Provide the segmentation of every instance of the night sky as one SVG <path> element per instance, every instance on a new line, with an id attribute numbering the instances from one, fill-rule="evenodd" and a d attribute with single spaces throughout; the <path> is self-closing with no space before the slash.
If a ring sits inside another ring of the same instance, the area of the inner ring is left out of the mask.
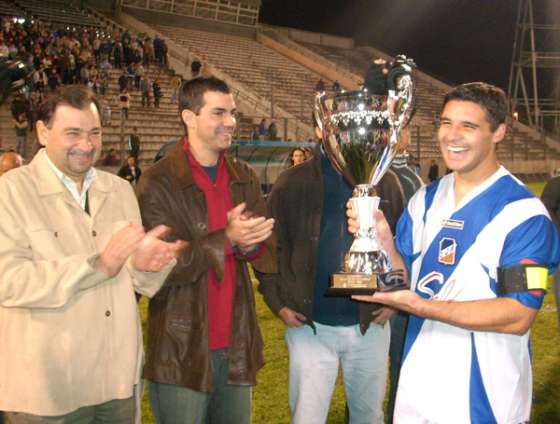
<path id="1" fill-rule="evenodd" d="M 451 84 L 473 81 L 486 81 L 507 89 L 517 17 L 517 0 L 262 0 L 261 21 L 266 23 L 340 35 L 354 38 L 356 45 L 370 45 L 392 55 L 402 53 L 414 58 L 420 69 Z M 557 24 L 560 19 L 560 0 L 534 0 L 536 24 L 555 19 Z"/>

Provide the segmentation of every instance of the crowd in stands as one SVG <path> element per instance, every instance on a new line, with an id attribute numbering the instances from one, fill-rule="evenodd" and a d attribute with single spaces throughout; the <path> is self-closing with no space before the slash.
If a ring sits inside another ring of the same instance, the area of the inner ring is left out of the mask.
<path id="1" fill-rule="evenodd" d="M 119 80 L 120 89 L 119 100 L 126 118 L 130 107 L 130 89 L 142 90 L 143 105 L 150 106 L 150 92 L 152 93 L 154 106 L 159 107 L 162 91 L 157 79 L 151 82 L 148 77 L 145 70 L 154 65 L 165 68 L 168 64 L 166 43 L 164 39 L 132 34 L 128 31 L 117 31 L 113 33 L 101 30 L 97 27 L 74 27 L 46 22 L 36 19 L 23 21 L 8 17 L 0 17 L 0 60 L 17 60 L 23 62 L 32 71 L 25 90 L 13 98 L 11 108 L 17 140 L 17 152 L 25 156 L 25 149 L 27 132 L 32 131 L 37 108 L 47 93 L 65 84 L 85 84 L 103 98 L 108 95 L 109 83 L 109 70 L 114 69 L 123 69 L 123 75 Z M 104 125 L 110 121 L 111 110 L 108 102 L 104 101 L 102 113 Z"/>

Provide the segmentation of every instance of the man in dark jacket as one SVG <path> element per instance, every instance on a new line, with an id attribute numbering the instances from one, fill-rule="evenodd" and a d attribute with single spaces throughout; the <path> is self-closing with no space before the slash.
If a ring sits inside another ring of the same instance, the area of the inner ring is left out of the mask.
<path id="1" fill-rule="evenodd" d="M 117 174 L 120 177 L 128 181 L 132 186 L 136 186 L 140 178 L 142 172 L 140 168 L 137 166 L 135 157 L 130 155 L 127 159 L 127 163 L 122 166 L 119 170 Z"/>
<path id="2" fill-rule="evenodd" d="M 198 424 L 202 422 L 248 424 L 251 417 L 251 386 L 255 384 L 256 374 L 263 364 L 261 335 L 257 323 L 253 292 L 247 266 L 249 260 L 254 268 L 266 273 L 275 271 L 274 252 L 265 242 L 272 233 L 273 220 L 264 218 L 265 207 L 257 177 L 249 165 L 225 154 L 231 144 L 236 124 L 234 101 L 227 84 L 215 78 L 198 78 L 182 85 L 179 98 L 181 118 L 188 134 L 173 147 L 169 154 L 144 173 L 137 188 L 143 223 L 150 228 L 166 221 L 173 231 L 173 236 L 187 241 L 188 245 L 162 288 L 149 303 L 147 356 L 143 376 L 149 380 L 152 405 L 158 423 Z"/>
<path id="3" fill-rule="evenodd" d="M 433 182 L 439 178 L 439 167 L 435 160 L 432 159 L 430 167 L 429 166 L 428 178 L 430 182 Z"/>
<path id="4" fill-rule="evenodd" d="M 385 392 L 390 331 L 386 322 L 392 311 L 353 301 L 348 297 L 325 297 L 332 273 L 340 271 L 345 253 L 350 249 L 352 237 L 346 230 L 346 204 L 352 193 L 352 188 L 333 167 L 320 146 L 311 159 L 284 172 L 274 185 L 268 201 L 270 212 L 275 221 L 275 233 L 277 241 L 278 272 L 275 276 L 256 272 L 260 282 L 259 289 L 272 312 L 279 316 L 286 325 L 286 340 L 289 352 L 289 399 L 293 424 L 325 423 L 340 362 L 342 369 L 351 423 L 383 423 L 382 406 Z M 397 175 L 389 170 L 376 189 L 382 200 L 380 207 L 394 227 L 404 207 L 402 193 Z"/>
<path id="5" fill-rule="evenodd" d="M 128 140 L 128 148 L 130 156 L 134 158 L 136 163 L 138 163 L 138 159 L 140 151 L 140 138 L 137 133 L 137 128 L 133 126 L 133 130 L 131 134 L 129 135 Z"/>

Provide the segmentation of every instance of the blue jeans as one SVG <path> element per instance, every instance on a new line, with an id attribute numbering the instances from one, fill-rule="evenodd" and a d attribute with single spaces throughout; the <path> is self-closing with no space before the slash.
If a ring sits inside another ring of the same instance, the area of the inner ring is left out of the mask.
<path id="1" fill-rule="evenodd" d="M 344 386 L 350 414 L 350 424 L 383 424 L 383 412 L 382 405 L 385 394 L 390 333 L 389 325 L 382 326 L 372 323 L 364 336 L 360 332 L 359 325 L 347 326 L 329 326 L 315 323 L 317 330 L 316 335 L 308 325 L 296 328 L 287 328 L 285 337 L 289 352 L 289 402 L 292 415 L 291 424 L 324 424 L 327 418 L 329 406 L 338 373 L 339 363 L 342 369 Z"/>
<path id="2" fill-rule="evenodd" d="M 16 151 L 20 156 L 25 157 L 26 143 L 27 136 L 23 135 L 24 136 L 16 136 Z"/>
<path id="3" fill-rule="evenodd" d="M 158 424 L 251 424 L 251 386 L 232 385 L 227 383 L 229 370 L 227 349 L 221 349 L 211 352 L 213 391 L 209 392 L 203 392 L 176 385 L 163 384 L 151 381 L 149 383 L 149 392 L 153 413 Z"/>

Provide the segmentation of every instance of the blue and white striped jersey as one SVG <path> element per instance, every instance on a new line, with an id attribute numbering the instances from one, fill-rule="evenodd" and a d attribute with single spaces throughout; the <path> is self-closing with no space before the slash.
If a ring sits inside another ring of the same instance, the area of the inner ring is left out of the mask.
<path id="1" fill-rule="evenodd" d="M 455 206 L 454 175 L 450 174 L 417 192 L 399 221 L 396 242 L 408 268 L 413 290 L 424 298 L 438 300 L 465 301 L 496 298 L 497 267 L 517 265 L 525 260 L 548 265 L 552 273 L 560 259 L 560 243 L 558 233 L 541 202 L 517 179 L 502 166 L 495 174 L 467 195 Z M 517 424 L 530 420 L 532 377 L 530 358 L 529 333 L 521 336 L 482 331 L 473 331 L 411 315 L 406 339 L 395 410 L 395 423 L 436 423 L 440 424 L 485 423 Z M 528 307 L 540 308 L 543 294 L 524 292 L 509 295 Z"/>

